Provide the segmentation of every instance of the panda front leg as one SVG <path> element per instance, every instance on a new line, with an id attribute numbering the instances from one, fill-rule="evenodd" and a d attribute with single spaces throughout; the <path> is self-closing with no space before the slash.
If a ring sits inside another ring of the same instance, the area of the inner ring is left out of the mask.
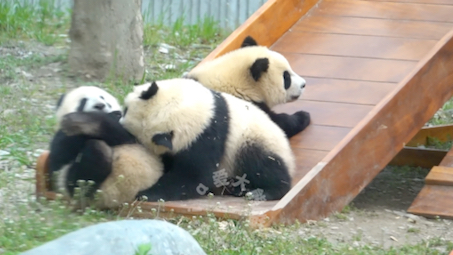
<path id="1" fill-rule="evenodd" d="M 285 133 L 288 139 L 304 130 L 310 123 L 310 114 L 305 111 L 299 111 L 291 115 L 284 113 L 277 114 L 271 111 L 268 114 L 273 122 L 277 124 Z"/>
<path id="2" fill-rule="evenodd" d="M 274 112 L 263 102 L 253 102 L 257 106 L 267 114 L 273 122 L 277 124 L 285 133 L 288 139 L 304 130 L 310 123 L 311 119 L 310 114 L 305 111 L 299 111 L 291 115 L 284 113 L 278 114 Z"/>

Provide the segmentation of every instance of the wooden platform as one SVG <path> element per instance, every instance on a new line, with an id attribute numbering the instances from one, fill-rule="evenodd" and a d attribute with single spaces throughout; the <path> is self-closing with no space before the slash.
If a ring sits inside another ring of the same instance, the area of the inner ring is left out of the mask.
<path id="1" fill-rule="evenodd" d="M 447 218 L 453 218 L 453 147 L 447 154 L 440 164 L 441 165 L 433 167 L 425 179 L 425 185 L 420 192 L 408 210 L 408 212 L 419 215 L 432 218 L 438 217 Z"/>
<path id="2" fill-rule="evenodd" d="M 453 18 L 453 0 L 390 0 L 386 1 L 334 0 L 270 0 L 234 32 L 203 61 L 208 61 L 238 47 L 246 35 L 251 35 L 261 44 L 266 45 L 287 57 L 296 72 L 307 80 L 306 92 L 298 101 L 277 107 L 275 111 L 291 113 L 301 109 L 311 112 L 312 123 L 306 130 L 291 139 L 291 145 L 297 157 L 297 173 L 292 190 L 281 201 L 253 202 L 250 210 L 246 214 L 254 223 L 267 226 L 273 223 L 292 223 L 296 221 L 317 220 L 343 208 L 378 174 L 433 115 L 453 93 Z M 215 198 L 176 202 L 167 202 L 160 210 L 189 215 L 204 214 L 206 210 L 213 211 L 217 216 L 238 218 L 244 215 L 245 203 L 242 198 Z M 38 194 L 46 195 L 45 184 L 38 184 Z M 146 208 L 159 205 L 147 202 Z M 38 175 L 45 173 L 45 169 L 38 169 Z M 42 162 L 47 158 L 43 155 Z"/>

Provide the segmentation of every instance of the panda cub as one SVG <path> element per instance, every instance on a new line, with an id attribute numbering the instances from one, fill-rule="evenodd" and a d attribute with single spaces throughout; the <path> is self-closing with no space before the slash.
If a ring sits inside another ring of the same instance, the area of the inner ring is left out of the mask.
<path id="1" fill-rule="evenodd" d="M 264 46 L 259 46 L 253 38 L 249 36 L 244 39 L 241 48 L 225 54 L 213 60 L 200 65 L 196 67 L 183 77 L 196 80 L 205 86 L 216 91 L 227 93 L 242 99 L 253 103 L 267 113 L 272 120 L 284 131 L 288 139 L 305 129 L 310 124 L 310 116 L 308 112 L 300 111 L 290 115 L 284 113 L 278 114 L 270 109 L 276 105 L 297 100 L 302 93 L 306 83 L 305 80 L 294 72 L 286 58 L 279 53 L 271 50 Z"/>
<path id="2" fill-rule="evenodd" d="M 61 190 L 66 196 L 73 197 L 78 180 L 93 181 L 94 185 L 85 190 L 84 196 L 92 199 L 96 190 L 100 188 L 102 192 L 95 205 L 99 209 L 113 209 L 124 203 L 133 201 L 138 192 L 153 185 L 162 175 L 163 165 L 158 157 L 150 153 L 142 146 L 136 143 L 135 138 L 124 129 L 117 130 L 113 133 L 109 133 L 101 140 L 92 138 L 83 134 L 75 135 L 63 132 L 62 123 L 69 114 L 86 113 L 95 118 L 103 121 L 107 126 L 106 130 L 115 125 L 122 127 L 118 122 L 121 116 L 120 106 L 115 98 L 101 88 L 84 86 L 75 89 L 60 97 L 57 106 L 57 119 L 59 125 L 62 129 L 58 130 L 51 142 L 49 158 L 50 174 L 59 173 L 55 185 L 57 190 Z M 119 179 L 120 175 L 127 176 L 127 178 Z"/>
<path id="3" fill-rule="evenodd" d="M 111 95 L 102 89 L 92 86 L 81 86 L 70 91 L 60 97 L 57 103 L 56 110 L 57 127 L 60 127 L 61 120 L 62 116 L 72 112 L 102 112 L 108 114 L 114 118 L 120 119 L 121 115 L 121 108 L 117 100 Z M 49 165 L 50 173 L 58 171 L 72 162 L 77 157 L 86 140 L 79 137 L 68 137 L 59 129 L 58 129 L 51 142 L 50 146 Z"/>
<path id="4" fill-rule="evenodd" d="M 213 91 L 190 79 L 170 79 L 137 86 L 125 99 L 125 113 L 120 122 L 130 132 L 146 147 L 157 155 L 161 155 L 165 166 L 165 173 L 154 186 L 139 193 L 139 196 L 146 195 L 151 202 L 161 198 L 165 200 L 179 200 L 199 197 L 210 191 L 216 194 L 224 194 L 243 196 L 248 191 L 261 195 L 259 199 L 272 200 L 281 199 L 291 188 L 291 177 L 295 168 L 294 158 L 289 143 L 282 130 L 270 120 L 266 114 L 254 105 L 231 95 Z"/>

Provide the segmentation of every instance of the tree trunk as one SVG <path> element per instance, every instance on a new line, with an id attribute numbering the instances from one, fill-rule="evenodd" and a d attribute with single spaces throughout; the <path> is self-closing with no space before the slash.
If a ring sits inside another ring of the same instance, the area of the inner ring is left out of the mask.
<path id="1" fill-rule="evenodd" d="M 141 0 L 74 0 L 72 15 L 72 21 L 69 36 L 71 40 L 70 49 L 68 60 L 70 69 L 73 74 L 82 75 L 88 78 L 94 78 L 103 81 L 107 78 L 117 79 L 119 78 L 125 81 L 135 80 L 136 81 L 141 79 L 144 71 L 143 34 L 143 23 L 141 13 Z"/>

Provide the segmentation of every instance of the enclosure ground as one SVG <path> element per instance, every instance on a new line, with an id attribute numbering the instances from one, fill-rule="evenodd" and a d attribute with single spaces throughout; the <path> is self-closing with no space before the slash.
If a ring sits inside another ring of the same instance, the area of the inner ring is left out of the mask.
<path id="1" fill-rule="evenodd" d="M 54 108 L 60 94 L 74 87 L 88 84 L 101 86 L 121 98 L 131 89 L 132 84 L 119 84 L 114 80 L 102 84 L 68 76 L 66 68 L 67 44 L 63 42 L 55 46 L 45 46 L 37 42 L 13 40 L 0 44 L 0 217 L 0 254 L 13 254 L 33 247 L 81 227 L 103 221 L 120 219 L 114 215 L 90 211 L 81 216 L 68 211 L 59 203 L 41 204 L 34 200 L 34 169 L 36 160 L 42 150 L 48 149 L 48 145 L 54 130 Z M 209 254 L 382 254 L 446 254 L 453 249 L 453 221 L 438 219 L 427 219 L 409 214 L 405 212 L 421 188 L 428 169 L 401 167 L 388 167 L 343 211 L 321 221 L 282 228 L 276 227 L 249 232 L 243 226 L 241 222 L 203 222 L 195 223 L 179 219 L 174 221 L 189 230 Z M 159 79 L 179 76 L 199 61 L 214 48 L 221 38 L 209 42 L 193 43 L 189 45 L 169 45 L 168 41 L 155 41 L 146 48 L 147 79 Z M 443 115 L 451 117 L 448 107 L 437 114 L 436 124 Z"/>

